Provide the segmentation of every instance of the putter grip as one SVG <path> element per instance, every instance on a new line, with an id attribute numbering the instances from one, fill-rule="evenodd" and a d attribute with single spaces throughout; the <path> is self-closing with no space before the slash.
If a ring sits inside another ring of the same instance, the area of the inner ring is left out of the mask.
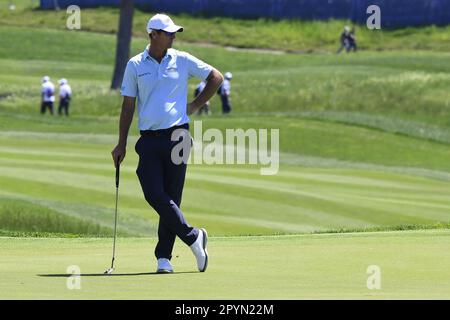
<path id="1" fill-rule="evenodd" d="M 119 187 L 119 183 L 120 167 L 120 163 L 117 163 L 116 168 L 116 173 L 115 177 L 116 187 L 117 188 Z"/>

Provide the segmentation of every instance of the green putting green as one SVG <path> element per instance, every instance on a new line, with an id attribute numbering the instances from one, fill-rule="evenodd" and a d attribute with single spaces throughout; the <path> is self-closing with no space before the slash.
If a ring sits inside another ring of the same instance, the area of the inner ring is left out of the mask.
<path id="1" fill-rule="evenodd" d="M 197 273 L 195 260 L 189 248 L 178 241 L 175 247 L 172 262 L 176 273 L 168 275 L 154 275 L 156 264 L 152 253 L 156 238 L 119 238 L 117 245 L 115 271 L 111 276 L 101 274 L 110 266 L 112 239 L 0 238 L 0 249 L 2 253 L 0 292 L 0 299 L 170 299 L 431 299 L 449 299 L 450 255 L 448 249 L 450 242 L 450 231 L 446 230 L 415 231 L 256 237 L 211 237 L 209 243 L 210 262 L 206 273 Z M 380 290 L 366 284 L 373 284 L 372 278 L 379 275 Z M 380 273 L 372 273 L 370 266 L 378 266 Z M 73 278 L 72 270 L 82 273 L 80 278 Z M 71 265 L 80 269 L 68 269 Z"/>

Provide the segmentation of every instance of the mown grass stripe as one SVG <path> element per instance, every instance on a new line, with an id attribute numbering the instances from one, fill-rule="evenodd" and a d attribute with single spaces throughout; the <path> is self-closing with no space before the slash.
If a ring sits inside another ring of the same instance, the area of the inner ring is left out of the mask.
<path id="1" fill-rule="evenodd" d="M 209 213 L 204 213 L 200 211 L 195 212 L 190 214 L 191 217 L 200 217 L 208 220 L 222 223 L 223 222 L 237 222 L 235 223 L 251 226 L 257 226 L 266 228 L 271 229 L 273 233 L 275 230 L 292 233 L 299 232 L 311 232 L 317 230 L 323 230 L 327 228 L 320 225 L 315 224 L 297 223 L 291 223 L 279 221 L 274 221 L 257 218 L 236 217 L 232 217 L 221 215 L 213 215 Z"/>
<path id="2" fill-rule="evenodd" d="M 207 212 L 211 214 L 226 216 L 262 219 L 270 221 L 275 221 L 294 222 L 298 224 L 305 224 L 321 226 L 331 223 L 335 225 L 363 225 L 370 224 L 368 220 L 359 219 L 355 217 L 342 216 L 338 210 L 332 210 L 328 211 L 320 210 L 319 207 L 313 209 L 309 207 L 310 203 L 297 201 L 293 204 L 289 204 L 266 198 L 263 193 L 260 198 L 249 198 L 244 195 L 232 194 L 225 190 L 226 194 L 220 194 L 220 190 L 212 191 L 208 188 L 203 189 L 193 188 L 188 188 L 185 193 L 193 200 L 184 201 L 183 208 L 187 208 L 191 212 Z M 203 199 L 197 199 L 196 192 L 204 195 Z M 230 206 L 230 204 L 239 204 L 235 205 Z"/>
<path id="3" fill-rule="evenodd" d="M 38 151 L 40 150 L 25 150 L 21 148 L 0 147 L 0 151 L 6 153 L 18 154 L 25 155 L 31 155 L 38 156 L 44 153 L 48 156 L 57 157 L 69 158 L 74 159 L 72 158 L 87 159 L 105 159 L 107 155 L 95 154 L 87 154 L 83 153 L 58 151 L 44 150 Z"/>
<path id="4" fill-rule="evenodd" d="M 365 190 L 371 189 L 378 190 L 380 186 L 386 190 L 395 191 L 395 195 L 409 196 L 405 191 L 412 190 L 422 191 L 420 193 L 428 193 L 431 198 L 435 198 L 440 194 L 446 197 L 447 193 L 448 184 L 440 183 L 430 179 L 424 180 L 396 174 L 378 174 L 375 176 L 374 172 L 369 172 L 362 170 L 347 170 L 340 172 L 333 171 L 323 172 L 316 168 L 313 173 L 305 169 L 300 172 L 292 170 L 282 171 L 274 177 L 270 177 L 260 176 L 255 170 L 238 168 L 234 166 L 216 168 L 208 166 L 190 166 L 188 172 L 188 176 L 199 174 L 221 173 L 224 175 L 239 178 L 243 178 L 254 179 L 255 183 L 259 180 L 263 180 L 280 182 L 289 185 L 295 185 L 299 187 L 303 187 L 309 184 L 314 185 L 318 183 L 322 186 L 326 187 L 331 186 L 338 186 L 348 188 L 359 188 L 360 185 L 365 186 Z M 103 176 L 107 177 L 112 175 L 113 170 L 113 166 L 105 161 L 94 163 L 85 160 L 81 161 L 74 161 L 70 157 L 61 161 L 55 161 L 53 157 L 48 158 L 52 160 L 34 160 L 43 156 L 24 159 L 20 156 L 1 158 L 0 163 L 9 167 L 15 167 L 34 168 L 37 166 L 42 169 L 56 169 L 64 171 L 75 171 L 83 173 Z M 122 172 L 126 172 L 128 177 L 135 176 L 136 164 L 132 165 L 131 163 L 136 163 L 137 159 L 134 155 L 130 155 L 128 161 L 128 165 L 122 165 Z M 410 193 L 415 197 L 417 193 Z M 397 191 L 404 191 L 405 193 L 400 193 Z M 426 181 L 426 187 L 423 186 Z"/>
<path id="5" fill-rule="evenodd" d="M 60 170 L 46 170 L 42 168 L 36 169 L 0 167 L 2 169 L 1 176 L 18 177 L 26 176 L 28 180 L 45 183 L 48 182 L 65 186 L 73 186 L 82 189 L 86 189 L 100 191 L 108 190 L 111 186 L 111 179 L 97 175 L 65 172 Z M 297 187 L 297 189 L 292 189 L 293 185 L 271 182 L 261 182 L 256 185 L 255 180 L 249 179 L 227 177 L 195 173 L 190 175 L 189 178 L 195 180 L 206 180 L 212 182 L 225 183 L 235 185 L 244 185 L 251 188 L 264 189 L 273 191 L 305 196 L 322 200 L 336 202 L 345 202 L 349 198 L 354 199 L 363 196 L 353 196 L 348 193 L 342 193 L 337 196 L 334 188 L 331 188 L 331 192 L 327 192 L 326 188 L 321 186 L 319 192 L 314 192 L 313 187 L 309 186 L 305 188 Z M 140 188 L 137 184 L 132 184 L 122 192 L 129 196 L 139 194 Z M 424 203 L 423 206 L 448 209 L 448 206 Z M 379 198 L 365 197 L 364 199 L 370 201 L 374 201 Z M 399 199 L 404 205 L 407 201 Z M 419 201 L 412 204 L 420 205 Z"/>
<path id="6" fill-rule="evenodd" d="M 59 170 L 48 170 L 40 168 L 36 169 L 20 168 L 16 168 L 0 166 L 0 176 L 14 178 L 20 178 L 25 177 L 26 180 L 35 182 L 46 183 L 50 183 L 61 186 L 73 187 L 84 190 L 89 190 L 103 192 L 114 192 L 115 188 L 114 180 L 114 176 L 109 177 L 109 178 L 101 176 L 89 174 L 84 174 L 76 172 L 66 172 Z M 135 184 L 129 184 L 124 179 L 122 184 L 126 186 L 120 190 L 122 195 L 131 196 L 139 194 L 140 186 Z"/>
<path id="7" fill-rule="evenodd" d="M 423 190 L 423 185 L 425 181 L 427 185 L 427 190 L 431 190 L 437 192 L 442 191 L 443 187 L 450 187 L 447 183 L 439 183 L 439 181 L 428 179 L 426 181 L 405 175 L 390 173 L 382 173 L 360 169 L 326 169 L 314 168 L 310 170 L 307 168 L 290 168 L 285 166 L 281 166 L 280 170 L 274 177 L 268 176 L 261 176 L 258 169 L 245 169 L 235 166 L 231 166 L 224 168 L 221 166 L 203 166 L 201 167 L 194 167 L 190 170 L 198 171 L 204 173 L 212 172 L 216 174 L 220 173 L 228 176 L 260 179 L 269 180 L 276 180 L 279 182 L 293 183 L 297 184 L 322 182 L 328 185 L 340 185 L 349 186 L 353 185 L 357 187 L 362 186 L 370 188 L 376 187 L 405 190 Z"/>
<path id="8" fill-rule="evenodd" d="M 108 144 L 112 145 L 117 142 L 117 134 L 85 133 L 72 133 L 42 132 L 20 131 L 8 130 L 6 131 L 0 131 L 0 136 L 3 142 L 11 141 L 12 139 L 16 140 L 23 139 L 37 141 L 44 145 L 48 144 L 48 141 L 57 141 L 62 143 L 60 144 L 65 144 L 68 142 L 75 142 L 81 147 L 85 148 L 90 145 L 103 144 Z M 138 137 L 130 135 L 128 138 L 131 143 L 137 141 Z"/>
<path id="9" fill-rule="evenodd" d="M 259 210 L 253 213 L 251 208 L 246 208 L 247 201 L 258 201 L 257 196 L 253 200 L 249 200 L 253 195 L 247 196 L 248 190 L 244 189 L 235 192 L 230 188 L 222 188 L 221 192 L 230 196 L 222 196 L 209 193 L 212 188 L 207 185 L 201 186 L 205 189 L 199 192 L 200 194 L 205 193 L 211 195 L 204 199 L 214 199 L 215 201 L 210 200 L 198 199 L 200 202 L 196 202 L 195 208 L 199 208 L 200 203 L 205 203 L 205 209 L 201 208 L 202 210 L 209 209 L 210 212 L 226 215 L 228 212 L 216 210 L 232 203 L 239 203 L 239 210 L 234 215 L 239 213 L 248 214 L 253 214 L 259 217 L 264 217 L 271 214 L 281 220 L 290 220 L 287 210 L 290 207 L 284 207 L 278 203 L 286 204 L 290 203 L 293 208 L 299 208 L 292 211 L 293 216 L 298 216 L 298 219 L 302 219 L 304 214 L 310 212 L 310 217 L 316 224 L 318 220 L 321 224 L 328 224 L 331 220 L 333 224 L 343 223 L 349 223 L 354 224 L 360 221 L 367 224 L 380 224 L 388 223 L 397 219 L 403 222 L 414 221 L 414 223 L 423 223 L 429 220 L 427 217 L 429 210 L 421 210 L 414 208 L 414 215 L 410 212 L 406 213 L 404 208 L 400 206 L 389 206 L 382 209 L 376 204 L 341 202 L 331 202 L 308 198 L 294 198 L 290 195 L 276 196 L 275 205 L 268 203 L 260 202 Z M 274 195 L 270 192 L 259 191 L 259 198 L 265 201 L 270 200 Z M 196 191 L 191 191 L 189 187 L 186 191 L 189 198 L 195 198 Z M 274 206 L 273 211 L 267 209 Z M 190 204 L 189 200 L 187 203 L 186 205 Z"/>
<path id="10" fill-rule="evenodd" d="M 19 169 L 12 173 L 9 167 L 9 175 L 6 171 L 2 172 L 3 175 L 15 177 L 24 175 L 25 173 L 29 180 L 41 182 L 48 182 L 65 186 L 77 186 L 78 188 L 90 190 L 102 191 L 106 190 L 105 186 L 109 186 L 110 182 L 108 179 L 104 179 L 100 177 L 95 178 L 91 175 L 86 176 L 81 174 L 63 173 L 61 171 L 47 170 L 29 170 Z M 307 198 L 312 196 L 315 198 L 326 201 L 339 202 L 347 207 L 354 207 L 368 209 L 375 207 L 373 204 L 365 204 L 368 201 L 348 203 L 347 199 L 355 200 L 355 197 L 346 193 L 336 197 L 336 192 L 333 188 L 329 192 L 324 192 L 325 188 L 320 189 L 316 192 L 306 192 Z M 134 184 L 134 187 L 125 189 L 125 195 L 130 196 L 135 196 L 141 192 L 138 185 Z M 394 207 L 388 210 L 398 215 L 398 208 Z M 240 185 L 242 180 L 243 179 L 237 179 L 233 184 Z M 283 190 L 278 190 L 278 192 L 282 192 L 288 188 L 283 184 Z M 76 182 L 81 178 L 88 179 L 81 182 Z M 272 191 L 275 187 L 279 189 L 279 185 L 268 189 Z M 297 193 L 305 196 L 305 192 L 301 192 Z M 440 207 L 438 206 L 428 205 L 432 207 Z M 68 181 L 74 181 L 69 184 Z M 252 187 L 255 183 L 251 183 Z M 308 190 L 312 190 L 310 186 Z M 367 198 L 364 200 L 371 200 Z M 217 180 L 212 179 L 217 182 Z"/>
<path id="11" fill-rule="evenodd" d="M 105 195 L 107 199 L 101 201 L 98 197 L 98 192 L 86 191 L 80 193 L 81 190 L 67 187 L 63 187 L 55 185 L 47 185 L 44 189 L 39 192 L 35 196 L 51 195 L 52 198 L 61 198 L 62 201 L 66 194 L 70 194 L 79 201 L 91 201 L 95 203 L 103 202 L 107 205 L 111 206 L 112 204 L 111 195 Z M 120 197 L 123 210 L 127 210 L 126 208 L 131 205 L 133 207 L 136 202 L 135 197 L 130 199 Z M 21 193 L 26 189 L 28 194 L 33 188 L 29 181 L 22 184 Z M 236 210 L 237 212 L 241 212 L 242 208 L 243 199 L 238 199 L 238 207 L 234 206 L 230 207 L 230 210 Z M 383 216 L 377 215 L 362 215 L 366 218 L 375 219 L 378 224 L 383 218 Z M 290 218 L 301 223 L 304 218 L 299 210 L 300 214 Z M 259 217 L 257 208 L 250 206 L 249 213 Z M 335 225 L 335 219 L 331 222 L 325 220 L 325 226 L 330 227 Z M 349 214 L 353 220 L 356 216 L 355 213 L 350 210 L 344 212 L 344 214 Z M 145 208 L 146 202 L 143 200 L 137 202 Z M 40 183 L 33 183 L 38 187 L 42 188 Z M 147 215 L 152 215 L 151 210 L 147 210 Z M 399 217 L 395 215 L 389 218 L 396 220 L 395 219 Z M 264 211 L 264 204 L 259 208 Z M 195 197 L 192 201 L 198 201 Z M 336 212 L 336 216 L 342 213 Z M 338 207 L 333 206 L 335 211 Z M 370 212 L 372 210 L 365 210 L 366 212 Z M 58 197 L 58 193 L 63 194 Z M 283 218 L 282 214 L 279 218 Z M 338 225 L 342 227 L 342 223 Z M 366 225 L 371 223 L 369 221 Z M 188 213 L 191 210 L 187 210 Z"/>
<path id="12" fill-rule="evenodd" d="M 55 183 L 48 182 L 44 184 L 42 182 L 17 178 L 1 177 L 2 186 L 1 193 L 23 194 L 31 197 L 44 199 L 49 201 L 54 200 L 72 204 L 77 203 L 84 203 L 96 205 L 112 209 L 114 208 L 115 198 L 115 188 L 114 186 L 110 192 L 106 191 L 100 191 L 89 189 L 82 189 L 77 187 L 60 185 Z M 146 201 L 139 201 L 139 197 L 143 197 L 140 193 L 132 196 L 124 195 L 120 195 L 120 211 L 124 211 L 137 209 L 141 209 L 149 206 L 143 205 Z"/>
<path id="13" fill-rule="evenodd" d="M 426 210 L 414 207 L 405 209 L 403 206 L 386 206 L 376 203 L 367 203 L 367 201 L 346 201 L 342 199 L 338 202 L 322 201 L 322 200 L 307 198 L 294 200 L 290 199 L 289 195 L 276 201 L 286 199 L 292 203 L 292 205 L 298 207 L 298 215 L 301 216 L 304 208 L 307 210 L 313 210 L 311 214 L 323 212 L 331 214 L 329 220 L 351 219 L 355 222 L 359 220 L 368 223 L 387 223 L 396 219 L 406 222 L 409 220 L 419 224 L 432 219 L 427 217 L 436 210 Z M 280 210 L 274 210 L 273 215 L 279 215 L 282 220 L 284 218 L 283 211 L 280 207 Z M 270 192 L 261 192 L 261 199 L 270 199 Z M 441 212 L 440 214 L 443 221 L 446 221 L 447 214 Z M 224 193 L 232 194 L 229 189 L 223 189 Z M 239 199 L 231 199 L 228 203 L 235 201 L 244 201 Z M 261 210 L 266 212 L 266 206 L 262 206 Z M 322 214 L 317 214 L 316 218 L 322 217 Z M 214 207 L 214 202 L 209 204 Z M 245 195 L 245 191 L 240 194 Z M 327 219 L 323 221 L 326 223 Z"/>
<path id="14" fill-rule="evenodd" d="M 0 193 L 0 203 L 4 200 L 15 200 L 24 201 L 48 208 L 65 215 L 80 219 L 84 219 L 92 221 L 104 227 L 111 228 L 113 227 L 114 219 L 114 212 L 113 208 L 102 207 L 97 204 L 77 203 L 72 203 L 61 200 L 52 200 L 41 197 L 29 196 L 19 192 L 10 192 L 2 190 Z M 119 233 L 120 235 L 127 236 L 133 235 L 135 236 L 156 234 L 157 227 L 154 221 L 150 219 L 144 219 L 134 215 L 132 211 L 126 211 L 126 216 L 123 215 L 124 210 L 120 210 L 118 219 Z"/>
<path id="15" fill-rule="evenodd" d="M 196 173 L 189 176 L 189 177 L 194 180 L 213 182 L 224 184 L 237 185 L 244 186 L 248 188 L 254 188 L 261 189 L 270 190 L 274 192 L 281 192 L 291 194 L 304 196 L 329 201 L 340 201 L 337 196 L 319 194 L 319 192 L 309 192 L 309 188 L 301 188 L 298 186 L 282 183 L 271 181 L 272 182 L 264 181 L 260 181 L 256 184 L 254 180 L 246 178 L 236 178 L 228 176 L 220 176 L 209 174 Z"/>
<path id="16" fill-rule="evenodd" d="M 232 169 L 226 170 L 227 176 L 254 179 L 256 184 L 258 180 L 267 179 L 283 183 L 288 183 L 294 185 L 299 188 L 305 187 L 309 189 L 317 185 L 324 189 L 339 187 L 345 188 L 347 190 L 361 190 L 359 185 L 364 185 L 362 181 L 376 181 L 363 188 L 366 194 L 370 189 L 374 195 L 379 194 L 380 189 L 384 194 L 387 190 L 392 191 L 396 197 L 401 197 L 406 199 L 410 198 L 414 199 L 418 197 L 418 193 L 413 191 L 420 191 L 422 197 L 426 192 L 430 196 L 430 200 L 439 200 L 444 201 L 448 197 L 448 193 L 445 189 L 425 187 L 422 182 L 421 188 L 415 187 L 411 187 L 409 183 L 397 184 L 390 182 L 386 182 L 380 178 L 376 180 L 372 179 L 361 178 L 352 173 L 352 176 L 335 176 L 328 180 L 329 174 L 311 173 L 300 174 L 295 180 L 287 179 L 280 179 L 278 176 L 273 179 L 256 175 L 242 174 L 237 173 Z M 87 174 L 102 177 L 111 178 L 114 170 L 112 164 L 104 165 L 87 163 L 69 162 L 28 160 L 18 159 L 11 160 L 5 159 L 0 159 L 0 164 L 9 168 L 26 168 L 30 169 L 38 167 L 42 170 L 56 170 L 71 173 L 75 171 L 81 174 Z M 122 174 L 129 178 L 135 177 L 135 168 L 128 166 L 122 166 Z M 203 173 L 209 174 L 212 170 L 202 170 L 202 167 L 195 170 L 191 170 L 192 174 Z M 352 184 L 354 178 L 357 182 Z M 391 193 L 385 196 L 390 197 Z M 305 176 L 306 178 L 299 178 Z M 319 178 L 315 179 L 317 175 Z"/>

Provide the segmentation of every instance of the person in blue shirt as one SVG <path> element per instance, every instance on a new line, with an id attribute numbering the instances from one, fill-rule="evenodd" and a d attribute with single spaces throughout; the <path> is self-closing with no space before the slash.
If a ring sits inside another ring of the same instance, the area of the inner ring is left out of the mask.
<path id="1" fill-rule="evenodd" d="M 60 99 L 59 103 L 58 112 L 59 115 L 62 115 L 63 110 L 65 114 L 67 117 L 69 114 L 69 108 L 70 102 L 72 95 L 72 90 L 70 86 L 65 78 L 63 78 L 58 81 L 60 86 L 59 89 L 59 95 Z"/>
<path id="2" fill-rule="evenodd" d="M 191 141 L 189 133 L 189 115 L 193 114 L 212 97 L 223 80 L 222 74 L 216 69 L 188 53 L 173 49 L 172 45 L 177 32 L 183 32 L 183 27 L 175 25 L 169 15 L 157 14 L 148 21 L 147 28 L 150 44 L 144 51 L 129 60 L 125 70 L 121 90 L 123 100 L 119 128 L 119 140 L 111 155 L 115 166 L 120 165 L 126 154 L 127 137 L 134 113 L 136 100 L 138 108 L 138 125 L 141 135 L 135 146 L 135 150 L 139 156 L 139 163 L 136 171 L 146 200 L 159 215 L 158 240 L 155 250 L 158 273 L 169 273 L 174 271 L 170 262 L 174 243 L 177 236 L 190 247 L 196 258 L 198 270 L 203 273 L 208 266 L 207 239 L 207 230 L 189 225 L 180 207 Z M 196 77 L 206 82 L 205 88 L 194 100 L 187 103 L 189 77 Z M 179 152 L 173 152 L 181 143 L 188 144 L 188 151 L 185 147 Z"/>
<path id="3" fill-rule="evenodd" d="M 345 26 L 343 32 L 342 32 L 340 37 L 341 47 L 338 49 L 337 54 L 341 53 L 344 48 L 348 54 L 352 49 L 355 53 L 357 50 L 356 37 L 355 32 L 355 28 L 353 27 L 352 31 L 349 26 Z"/>
<path id="4" fill-rule="evenodd" d="M 230 97 L 231 91 L 231 85 L 232 73 L 230 72 L 226 72 L 224 76 L 225 78 L 222 85 L 221 84 L 220 93 L 222 105 L 222 112 L 223 114 L 227 114 L 231 112 L 231 101 Z"/>
<path id="5" fill-rule="evenodd" d="M 204 114 L 209 115 L 211 114 L 210 107 L 210 102 L 208 101 L 201 107 L 200 107 L 197 113 L 198 115 L 202 115 L 202 113 L 206 113 Z M 204 81 L 201 81 L 197 86 L 194 91 L 194 98 L 195 98 L 202 92 L 206 85 Z"/>

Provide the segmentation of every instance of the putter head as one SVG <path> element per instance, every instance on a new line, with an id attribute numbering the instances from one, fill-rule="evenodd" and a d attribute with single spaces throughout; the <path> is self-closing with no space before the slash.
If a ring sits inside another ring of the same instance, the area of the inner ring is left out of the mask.
<path id="1" fill-rule="evenodd" d="M 103 273 L 106 274 L 112 274 L 114 270 L 114 268 L 109 268 Z"/>

